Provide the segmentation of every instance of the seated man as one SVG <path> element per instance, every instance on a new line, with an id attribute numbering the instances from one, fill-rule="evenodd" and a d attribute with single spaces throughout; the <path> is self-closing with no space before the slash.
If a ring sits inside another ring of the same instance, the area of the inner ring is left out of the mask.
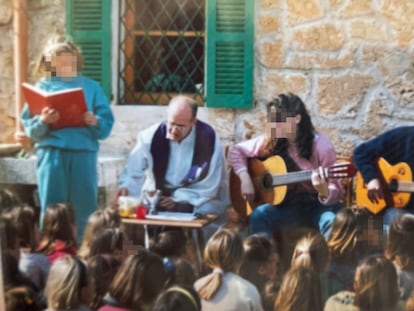
<path id="1" fill-rule="evenodd" d="M 212 235 L 218 227 L 226 222 L 226 209 L 229 205 L 228 182 L 226 171 L 225 160 L 220 140 L 211 126 L 197 119 L 197 105 L 191 98 L 180 95 L 170 101 L 167 112 L 167 121 L 156 124 L 139 133 L 136 146 L 129 155 L 126 166 L 120 176 L 117 195 L 128 195 L 140 197 L 145 190 L 160 189 L 162 194 L 157 206 L 158 210 L 186 212 L 192 212 L 200 214 L 216 214 L 220 217 L 212 224 L 206 227 L 204 231 L 206 239 Z"/>

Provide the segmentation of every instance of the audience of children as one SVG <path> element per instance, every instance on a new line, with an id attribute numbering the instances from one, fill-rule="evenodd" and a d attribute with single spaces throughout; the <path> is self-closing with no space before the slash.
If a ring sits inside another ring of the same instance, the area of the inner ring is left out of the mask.
<path id="1" fill-rule="evenodd" d="M 351 292 L 350 290 L 341 291 L 329 298 L 325 305 L 325 311 L 402 311 L 406 310 L 404 301 L 400 300 L 400 293 L 398 285 L 398 279 L 396 269 L 392 262 L 387 259 L 382 255 L 370 255 L 363 260 L 358 266 L 355 273 L 354 284 L 354 288 Z"/>
<path id="2" fill-rule="evenodd" d="M 205 272 L 197 277 L 192 266 L 185 258 L 187 238 L 181 229 L 163 230 L 151 240 L 150 251 L 139 246 L 128 257 L 124 252 L 123 234 L 119 216 L 113 208 L 98 210 L 90 216 L 81 247 L 77 253 L 73 208 L 67 204 L 57 204 L 49 206 L 46 212 L 40 239 L 34 209 L 17 200 L 1 212 L 0 227 L 5 234 L 3 249 L 3 278 L 5 285 L 4 295 L 7 311 L 21 310 L 124 311 L 130 310 L 157 311 L 237 310 L 294 311 L 347 311 L 398 311 L 414 309 L 414 285 L 414 254 L 411 247 L 414 243 L 414 215 L 404 214 L 396 217 L 389 230 L 384 255 L 367 256 L 367 226 L 369 215 L 365 209 L 352 207 L 341 209 L 337 214 L 327 242 L 319 232 L 306 233 L 296 244 L 289 269 L 285 272 L 278 268 L 278 255 L 274 241 L 265 235 L 257 234 L 242 237 L 237 229 L 221 228 L 207 242 L 204 251 Z"/>
<path id="3" fill-rule="evenodd" d="M 37 251 L 40 239 L 40 235 L 37 224 L 37 220 L 34 209 L 27 205 L 20 205 L 15 205 L 15 206 L 7 212 L 3 213 L 3 217 L 9 220 L 16 229 L 20 247 L 19 270 L 31 280 L 39 289 L 44 289 L 50 268 L 50 262 L 47 256 Z"/>

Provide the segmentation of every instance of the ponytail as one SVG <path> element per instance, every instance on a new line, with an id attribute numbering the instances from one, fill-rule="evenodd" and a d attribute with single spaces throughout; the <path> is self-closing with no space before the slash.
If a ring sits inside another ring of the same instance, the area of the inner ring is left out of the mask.
<path id="1" fill-rule="evenodd" d="M 215 268 L 212 273 L 208 276 L 207 275 L 207 280 L 198 290 L 199 295 L 201 299 L 208 300 L 206 301 L 211 300 L 220 288 L 222 284 L 222 280 L 223 272 L 221 269 Z"/>

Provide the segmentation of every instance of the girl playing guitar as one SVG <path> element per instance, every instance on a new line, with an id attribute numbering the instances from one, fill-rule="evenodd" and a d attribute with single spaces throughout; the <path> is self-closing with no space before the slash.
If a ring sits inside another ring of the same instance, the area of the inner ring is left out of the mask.
<path id="1" fill-rule="evenodd" d="M 338 180 L 328 179 L 322 168 L 332 166 L 336 161 L 336 153 L 333 145 L 325 136 L 315 131 L 310 117 L 302 100 L 296 95 L 290 93 L 281 94 L 267 104 L 267 129 L 266 134 L 240 143 L 233 146 L 229 149 L 228 157 L 234 171 L 239 176 L 241 193 L 248 201 L 253 201 L 256 196 L 254 182 L 248 168 L 248 159 L 253 158 L 266 159 L 272 156 L 278 155 L 284 160 L 288 171 L 299 171 L 312 170 L 309 181 L 289 185 L 285 198 L 280 204 L 263 204 L 254 209 L 249 218 L 251 233 L 264 232 L 271 235 L 275 229 L 288 225 L 310 225 L 318 229 L 326 238 L 329 233 L 336 211 L 340 206 L 339 201 L 342 195 L 342 190 Z"/>

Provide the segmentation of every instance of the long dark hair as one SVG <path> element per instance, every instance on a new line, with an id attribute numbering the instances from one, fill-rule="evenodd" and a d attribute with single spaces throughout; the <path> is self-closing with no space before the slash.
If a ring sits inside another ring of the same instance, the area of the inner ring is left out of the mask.
<path id="1" fill-rule="evenodd" d="M 396 269 L 392 262 L 381 255 L 372 255 L 366 258 L 358 266 L 355 275 L 355 296 L 354 305 L 360 308 L 360 310 L 373 311 L 383 311 L 393 309 L 397 304 L 400 298 L 400 295 L 398 283 L 398 277 Z"/>
<path id="2" fill-rule="evenodd" d="M 297 95 L 290 93 L 286 94 L 280 94 L 267 104 L 267 109 L 268 121 L 278 121 L 276 120 L 272 120 L 272 115 L 277 116 L 279 115 L 293 117 L 300 115 L 301 119 L 297 126 L 297 129 L 295 141 L 296 146 L 301 157 L 307 159 L 311 159 L 313 142 L 315 134 L 315 130 L 310 117 L 302 100 Z M 270 150 L 272 154 L 278 154 L 283 156 L 287 155 L 288 142 L 286 138 L 280 138 L 276 140 L 274 147 Z"/>

